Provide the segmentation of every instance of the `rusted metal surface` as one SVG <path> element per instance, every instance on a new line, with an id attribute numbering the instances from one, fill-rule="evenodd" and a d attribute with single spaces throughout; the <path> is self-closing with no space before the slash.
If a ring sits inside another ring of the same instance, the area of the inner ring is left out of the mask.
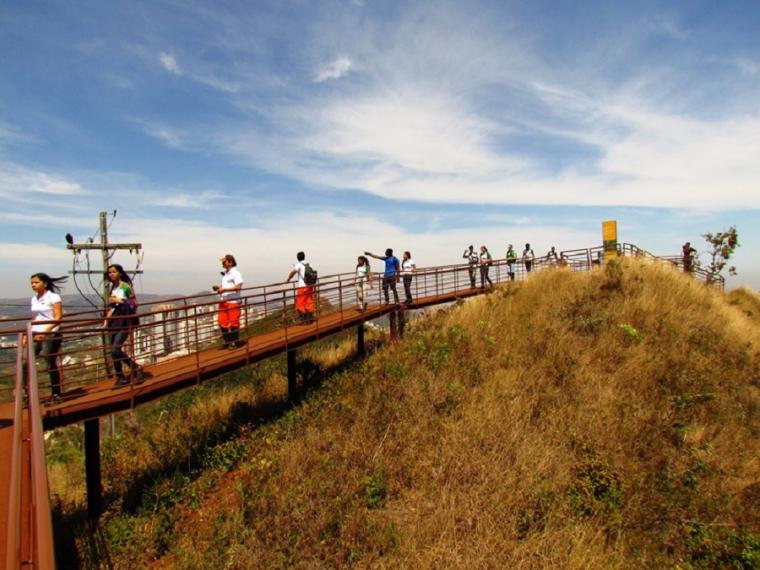
<path id="1" fill-rule="evenodd" d="M 15 395 L 10 424 L 5 417 L 0 418 L 4 427 L 0 430 L 0 444 L 5 460 L 0 477 L 4 497 L 0 507 L 0 531 L 5 540 L 0 553 L 7 570 L 29 567 L 38 568 L 45 570 L 55 568 L 51 513 L 41 416 L 30 326 L 26 335 L 29 340 L 26 347 L 27 361 L 25 384 L 24 379 L 25 368 L 22 362 L 22 350 L 18 350 L 16 373 Z M 24 385 L 28 399 L 28 405 L 24 408 Z M 7 407 L 3 407 L 4 412 L 8 411 Z"/>

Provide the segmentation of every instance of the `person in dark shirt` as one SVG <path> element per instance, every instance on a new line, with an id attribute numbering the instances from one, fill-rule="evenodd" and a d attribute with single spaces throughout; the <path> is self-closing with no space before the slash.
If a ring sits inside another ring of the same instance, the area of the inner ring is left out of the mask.
<path id="1" fill-rule="evenodd" d="M 694 258 L 698 251 L 691 246 L 690 242 L 686 242 L 682 247 L 682 251 L 683 263 L 684 272 L 691 272 L 693 267 Z"/>

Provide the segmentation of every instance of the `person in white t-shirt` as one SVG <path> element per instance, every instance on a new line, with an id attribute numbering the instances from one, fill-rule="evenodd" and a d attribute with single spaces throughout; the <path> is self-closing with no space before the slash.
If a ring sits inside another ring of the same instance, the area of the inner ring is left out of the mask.
<path id="1" fill-rule="evenodd" d="M 218 322 L 221 332 L 223 342 L 220 349 L 232 349 L 240 347 L 243 343 L 239 338 L 241 307 L 241 291 L 244 282 L 243 277 L 238 269 L 235 257 L 230 254 L 226 254 L 219 259 L 224 269 L 222 273 L 222 280 L 220 285 L 215 285 L 211 288 L 219 294 L 220 300 L 218 308 Z"/>
<path id="2" fill-rule="evenodd" d="M 295 304 L 300 320 L 305 323 L 311 323 L 314 319 L 314 287 L 305 282 L 306 270 L 308 263 L 305 259 L 305 253 L 301 251 L 297 253 L 297 263 L 295 263 L 286 280 L 286 284 L 295 276 L 297 276 L 297 286 L 295 294 Z"/>
<path id="3" fill-rule="evenodd" d="M 35 355 L 43 354 L 51 384 L 51 393 L 54 401 L 59 399 L 61 395 L 61 376 L 58 364 L 58 355 L 62 342 L 59 322 L 45 322 L 49 321 L 60 321 L 62 317 L 62 301 L 60 296 L 57 292 L 60 284 L 64 283 L 68 278 L 63 276 L 55 278 L 43 273 L 36 273 L 30 277 L 31 287 L 35 294 L 31 299 L 32 325 L 32 333 Z"/>
<path id="4" fill-rule="evenodd" d="M 411 286 L 414 274 L 416 273 L 416 262 L 411 258 L 411 254 L 408 250 L 403 253 L 403 258 L 401 264 L 401 275 L 403 279 L 405 294 L 405 299 L 404 304 L 409 304 L 413 302 L 412 295 Z"/>
<path id="5" fill-rule="evenodd" d="M 370 286 L 371 272 L 370 265 L 367 257 L 362 255 L 363 256 L 358 256 L 356 270 L 355 286 L 359 311 L 366 310 L 367 304 L 365 295 L 366 289 Z"/>

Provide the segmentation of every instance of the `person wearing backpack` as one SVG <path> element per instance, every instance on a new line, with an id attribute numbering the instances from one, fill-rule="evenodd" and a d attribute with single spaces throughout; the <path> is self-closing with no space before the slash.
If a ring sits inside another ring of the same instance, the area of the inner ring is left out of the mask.
<path id="1" fill-rule="evenodd" d="M 314 319 L 314 286 L 317 281 L 317 272 L 305 260 L 305 253 L 302 251 L 297 253 L 297 262 L 293 267 L 288 276 L 285 283 L 290 282 L 293 277 L 297 276 L 297 286 L 295 296 L 295 304 L 301 323 L 311 323 Z"/>
<path id="2" fill-rule="evenodd" d="M 389 247 L 385 252 L 385 256 L 379 256 L 366 251 L 365 250 L 364 255 L 372 257 L 381 260 L 385 262 L 385 268 L 382 285 L 386 304 L 389 304 L 389 288 L 394 292 L 395 304 L 399 304 L 399 299 L 396 287 L 400 271 L 400 263 L 397 257 L 393 256 L 393 250 Z"/>
<path id="3" fill-rule="evenodd" d="M 130 379 L 125 376 L 123 369 L 125 363 L 130 369 L 130 374 L 136 382 L 141 382 L 151 376 L 140 367 L 137 362 L 124 351 L 123 347 L 138 322 L 137 313 L 137 299 L 134 292 L 131 279 L 120 264 L 112 264 L 107 267 L 107 278 L 111 285 L 108 308 L 103 323 L 103 328 L 107 330 L 111 349 L 112 361 L 115 373 L 115 386 L 123 386 L 130 383 Z"/>

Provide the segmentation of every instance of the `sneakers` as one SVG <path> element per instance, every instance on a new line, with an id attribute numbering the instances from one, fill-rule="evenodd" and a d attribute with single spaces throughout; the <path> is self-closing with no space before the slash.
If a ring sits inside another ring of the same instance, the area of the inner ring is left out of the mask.
<path id="1" fill-rule="evenodd" d="M 134 375 L 135 381 L 139 383 L 144 381 L 152 377 L 152 373 L 146 371 L 141 368 L 138 368 L 134 373 Z"/>
<path id="2" fill-rule="evenodd" d="M 116 380 L 114 386 L 118 387 L 123 386 L 129 385 L 129 379 L 122 375 L 117 375 Z"/>

